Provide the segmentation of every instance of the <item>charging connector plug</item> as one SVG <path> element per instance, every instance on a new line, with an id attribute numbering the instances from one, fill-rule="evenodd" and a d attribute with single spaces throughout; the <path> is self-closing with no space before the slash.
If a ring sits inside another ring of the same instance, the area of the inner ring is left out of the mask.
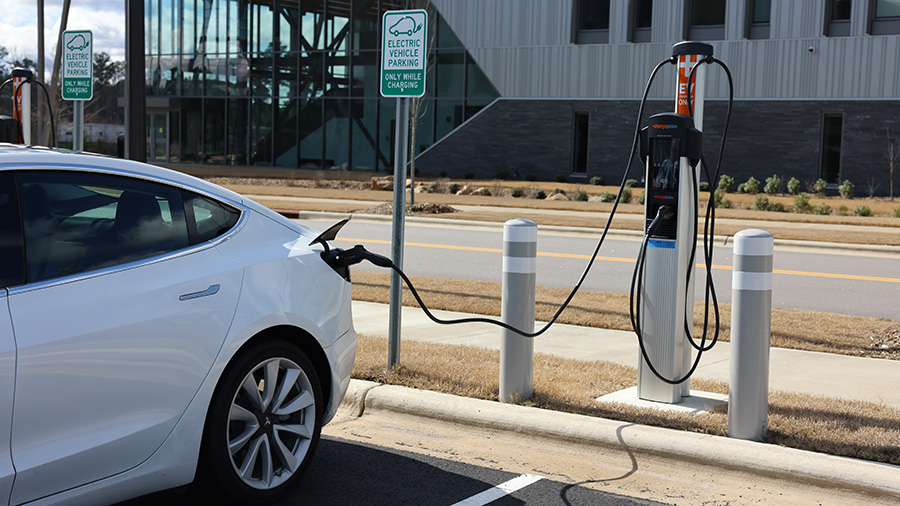
<path id="1" fill-rule="evenodd" d="M 359 263 L 366 260 L 377 266 L 387 268 L 391 268 L 393 263 L 390 259 L 381 255 L 368 251 L 361 245 L 357 245 L 352 248 L 345 250 L 341 250 L 337 249 L 330 252 L 326 261 L 333 266 L 348 267 Z"/>
<path id="2" fill-rule="evenodd" d="M 664 205 L 658 208 L 656 216 L 651 223 L 648 228 L 647 234 L 650 235 L 654 234 L 664 221 L 667 221 L 673 219 L 675 215 L 675 210 L 674 206 Z"/>

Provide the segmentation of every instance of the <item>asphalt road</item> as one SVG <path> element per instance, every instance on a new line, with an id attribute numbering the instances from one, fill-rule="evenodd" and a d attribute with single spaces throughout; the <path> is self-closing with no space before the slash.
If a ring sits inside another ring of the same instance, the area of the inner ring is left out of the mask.
<path id="1" fill-rule="evenodd" d="M 900 266 L 897 258 L 886 258 L 860 253 L 849 254 L 785 251 L 776 248 L 774 259 L 773 306 L 863 316 L 900 318 L 896 302 L 900 297 Z M 502 229 L 412 225 L 407 223 L 405 230 L 404 271 L 408 274 L 500 282 L 502 258 Z M 596 245 L 599 235 L 542 233 L 539 227 L 537 271 L 537 285 L 570 288 L 576 283 Z M 640 244 L 638 240 L 607 239 L 583 286 L 587 290 L 628 293 L 634 266 Z M 337 245 L 349 247 L 359 242 L 374 252 L 390 256 L 391 227 L 389 223 L 376 223 L 359 220 L 350 222 L 338 235 Z M 730 303 L 732 251 L 730 242 L 724 246 L 716 244 L 713 257 L 713 277 L 719 301 Z M 321 230 L 331 225 L 331 221 L 308 220 L 300 222 Z M 364 262 L 352 268 L 370 271 L 382 270 Z M 703 299 L 703 283 L 696 283 L 696 300 Z"/>
<path id="2" fill-rule="evenodd" d="M 593 489 L 536 475 L 515 473 L 489 467 L 462 463 L 453 458 L 443 458 L 326 436 L 321 439 L 314 461 L 300 483 L 282 500 L 273 505 L 282 506 L 305 504 L 324 506 L 370 506 L 407 504 L 414 505 L 492 506 L 539 505 L 646 506 L 666 504 Z M 154 505 L 183 506 L 215 502 L 204 494 L 193 490 L 188 494 L 167 491 L 120 503 L 116 506 L 147 506 Z"/>

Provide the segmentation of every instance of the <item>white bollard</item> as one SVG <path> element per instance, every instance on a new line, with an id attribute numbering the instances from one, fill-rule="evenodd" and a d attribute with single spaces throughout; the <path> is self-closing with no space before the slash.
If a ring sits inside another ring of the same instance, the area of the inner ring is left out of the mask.
<path id="1" fill-rule="evenodd" d="M 772 234 L 763 230 L 751 229 L 738 232 L 734 238 L 734 259 L 732 289 L 731 350 L 728 420 L 728 437 L 761 441 L 767 428 L 769 363 L 771 328 L 772 292 L 774 240 Z"/>
<path id="2" fill-rule="evenodd" d="M 502 321 L 518 329 L 533 333 L 535 313 L 535 297 L 537 225 L 529 220 L 515 219 L 505 222 L 502 270 L 502 284 L 501 317 Z M 532 395 L 533 357 L 533 339 L 525 337 L 503 328 L 501 334 L 500 383 L 500 402 L 517 402 L 528 398 Z"/>

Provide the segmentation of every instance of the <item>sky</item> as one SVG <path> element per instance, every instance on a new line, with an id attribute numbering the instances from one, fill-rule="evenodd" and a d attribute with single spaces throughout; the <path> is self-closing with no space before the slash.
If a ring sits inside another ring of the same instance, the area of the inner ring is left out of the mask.
<path id="1" fill-rule="evenodd" d="M 94 45 L 94 55 L 103 52 L 109 53 L 113 61 L 124 61 L 125 27 L 125 0 L 71 0 L 67 30 L 92 30 Z M 2 0 L 2 15 L 0 15 L 0 45 L 9 51 L 9 60 L 26 58 L 37 60 L 37 0 Z M 44 0 L 45 47 L 46 67 L 49 73 L 55 53 L 62 10 L 62 0 Z"/>

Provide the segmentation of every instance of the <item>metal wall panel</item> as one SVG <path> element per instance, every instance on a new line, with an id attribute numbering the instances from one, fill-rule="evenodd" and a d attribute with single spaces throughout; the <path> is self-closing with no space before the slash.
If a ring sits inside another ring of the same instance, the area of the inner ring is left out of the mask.
<path id="1" fill-rule="evenodd" d="M 619 26 L 627 16 L 627 0 L 613 0 L 610 44 L 582 45 L 574 44 L 573 0 L 434 0 L 434 4 L 504 98 L 638 98 L 654 65 L 671 54 L 671 45 L 681 40 L 684 23 L 684 0 L 658 0 L 654 2 L 652 43 L 615 43 L 627 37 L 626 30 Z M 715 55 L 731 68 L 736 87 L 735 96 L 739 99 L 888 99 L 900 96 L 900 35 L 833 37 L 824 37 L 825 3 L 819 0 L 772 0 L 771 40 L 742 39 L 745 1 L 728 0 L 726 34 L 734 39 L 713 42 Z M 709 75 L 707 96 L 712 99 L 728 98 L 728 85 L 723 73 L 713 68 Z M 868 6 L 866 2 L 854 2 L 852 34 L 864 33 Z M 655 85 L 651 97 L 673 96 L 672 84 Z M 660 81 L 674 83 L 674 72 L 667 71 L 660 74 Z"/>

